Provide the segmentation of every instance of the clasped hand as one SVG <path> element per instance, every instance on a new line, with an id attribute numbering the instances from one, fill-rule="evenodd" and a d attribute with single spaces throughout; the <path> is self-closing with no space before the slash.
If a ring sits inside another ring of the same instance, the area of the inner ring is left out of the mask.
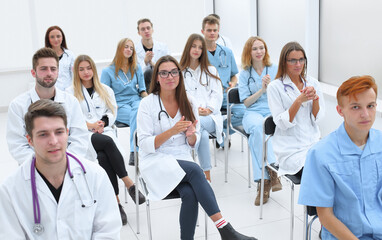
<path id="1" fill-rule="evenodd" d="M 270 75 L 268 74 L 266 75 L 262 78 L 262 88 L 265 92 L 267 88 L 267 87 L 269 84 L 271 80 Z"/>
<path id="2" fill-rule="evenodd" d="M 310 100 L 315 100 L 319 98 L 317 94 L 316 95 L 316 91 L 313 86 L 308 86 L 301 90 L 301 93 L 298 98 L 300 98 L 300 100 L 302 103 Z"/>
<path id="3" fill-rule="evenodd" d="M 176 132 L 175 133 L 174 135 L 179 133 L 184 132 L 187 138 L 188 137 L 192 135 L 196 132 L 196 127 L 197 121 L 196 119 L 193 123 L 190 121 L 186 121 L 184 116 L 182 116 L 182 118 L 176 123 L 172 129 Z"/>
<path id="4" fill-rule="evenodd" d="M 94 133 L 103 133 L 104 131 L 104 122 L 100 120 L 94 123 L 93 124 L 93 128 L 90 130 Z"/>
<path id="5" fill-rule="evenodd" d="M 207 116 L 211 114 L 212 112 L 211 110 L 207 108 L 199 107 L 198 110 L 200 116 Z"/>

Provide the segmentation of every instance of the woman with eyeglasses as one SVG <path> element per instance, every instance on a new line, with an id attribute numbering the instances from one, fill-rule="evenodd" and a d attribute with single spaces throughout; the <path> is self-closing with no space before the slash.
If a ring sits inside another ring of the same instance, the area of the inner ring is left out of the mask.
<path id="1" fill-rule="evenodd" d="M 262 38 L 251 36 L 246 42 L 244 46 L 241 58 L 243 71 L 242 69 L 239 76 L 239 91 L 240 101 L 244 102 L 246 109 L 243 119 L 243 126 L 246 133 L 249 134 L 249 145 L 251 150 L 254 181 L 258 183 L 257 194 L 255 201 L 256 206 L 260 206 L 260 189 L 262 170 L 262 154 L 263 122 L 265 117 L 271 115 L 268 105 L 267 94 L 267 85 L 275 78 L 277 70 L 277 66 L 271 63 L 266 43 Z M 264 185 L 263 204 L 268 201 L 271 188 L 273 192 L 283 189 L 276 172 L 265 169 L 265 178 Z M 275 163 L 275 157 L 272 148 L 272 144 L 270 140 L 268 143 L 268 163 Z"/>
<path id="2" fill-rule="evenodd" d="M 223 129 L 223 119 L 220 110 L 223 98 L 223 90 L 221 82 L 218 76 L 218 72 L 214 66 L 210 65 L 207 54 L 205 39 L 200 34 L 192 34 L 188 39 L 183 52 L 180 62 L 182 73 L 184 78 L 184 82 L 187 93 L 194 97 L 198 102 L 198 108 L 200 127 L 200 140 L 197 152 L 200 164 L 206 176 L 207 180 L 211 181 L 210 170 L 212 168 L 211 163 L 209 143 L 209 135 L 215 136 L 218 143 L 221 144 L 223 141 L 222 133 Z"/>
<path id="3" fill-rule="evenodd" d="M 54 50 L 59 58 L 59 72 L 57 81 L 55 85 L 57 88 L 63 91 L 67 88 L 71 86 L 72 82 L 72 76 L 73 78 L 72 70 L 75 58 L 73 52 L 68 49 L 64 32 L 59 26 L 52 26 L 47 29 L 45 36 L 45 46 Z"/>
<path id="4" fill-rule="evenodd" d="M 283 48 L 280 55 L 278 71 L 275 80 L 270 83 L 268 87 L 268 103 L 276 128 L 273 139 L 273 149 L 279 164 L 278 174 L 283 175 L 287 174 L 294 175 L 301 177 L 302 171 L 305 161 L 306 155 L 311 146 L 319 140 L 320 136 L 320 132 L 317 123 L 323 118 L 325 111 L 324 101 L 319 82 L 315 79 L 311 78 L 306 75 L 307 63 L 306 53 L 299 43 L 295 42 L 289 42 Z"/>
<path id="5" fill-rule="evenodd" d="M 138 63 L 133 41 L 127 38 L 124 38 L 119 41 L 115 55 L 111 65 L 103 69 L 101 77 L 101 82 L 110 87 L 114 92 L 118 108 L 116 123 L 122 123 L 130 126 L 130 152 L 129 165 L 134 165 L 134 132 L 136 128 L 136 118 L 139 104 L 142 98 L 143 97 L 147 96 L 144 78 L 143 75 L 142 70 Z"/>
<path id="6" fill-rule="evenodd" d="M 93 60 L 88 55 L 79 55 L 74 62 L 73 74 L 73 85 L 66 90 L 75 96 L 79 101 L 89 132 L 91 146 L 89 149 L 93 150 L 91 153 L 92 159 L 97 158 L 100 166 L 104 168 L 112 184 L 118 203 L 123 225 L 127 224 L 127 217 L 119 200 L 118 196 L 119 192 L 118 181 L 118 177 L 122 180 L 127 188 L 130 195 L 134 202 L 136 201 L 135 194 L 135 185 L 128 175 L 126 170 L 123 156 L 124 152 L 115 134 L 115 132 L 111 127 L 114 123 L 117 112 L 117 106 L 113 90 L 107 86 L 101 83 L 98 77 L 96 66 Z M 145 201 L 143 194 L 139 192 L 139 205 Z"/>
<path id="7" fill-rule="evenodd" d="M 247 240 L 256 238 L 245 236 L 235 231 L 232 227 L 223 217 L 217 204 L 214 193 L 201 168 L 192 160 L 191 151 L 200 141 L 198 117 L 198 106 L 193 97 L 188 97 L 184 85 L 184 78 L 180 71 L 180 67 L 176 59 L 170 56 L 164 56 L 157 61 L 154 68 L 150 88 L 150 95 L 142 100 L 139 107 L 137 120 L 138 124 L 137 128 L 139 151 L 139 169 L 148 189 L 148 199 L 155 201 L 163 199 L 171 193 L 176 192 L 180 195 L 182 202 L 179 219 L 181 231 L 181 240 L 193 240 L 198 213 L 198 204 L 199 202 L 208 215 L 215 223 L 223 240 Z"/>

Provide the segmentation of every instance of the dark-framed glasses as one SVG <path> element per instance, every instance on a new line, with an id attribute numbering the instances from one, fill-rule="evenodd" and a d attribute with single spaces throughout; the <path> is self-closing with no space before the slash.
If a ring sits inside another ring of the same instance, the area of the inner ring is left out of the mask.
<path id="1" fill-rule="evenodd" d="M 174 69 L 170 71 L 162 71 L 158 72 L 158 75 L 162 78 L 168 78 L 168 77 L 170 73 L 172 77 L 176 77 L 179 76 L 180 71 L 178 69 Z"/>
<path id="2" fill-rule="evenodd" d="M 305 64 L 306 60 L 305 58 L 302 58 L 298 59 L 288 59 L 287 62 L 293 65 L 295 65 L 299 62 L 301 64 Z"/>

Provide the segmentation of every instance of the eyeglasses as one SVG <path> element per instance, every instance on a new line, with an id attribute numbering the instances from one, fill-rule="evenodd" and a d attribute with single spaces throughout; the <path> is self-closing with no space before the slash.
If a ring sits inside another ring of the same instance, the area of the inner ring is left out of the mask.
<path id="1" fill-rule="evenodd" d="M 168 78 L 168 77 L 170 73 L 172 77 L 176 77 L 179 76 L 180 71 L 178 69 L 174 69 L 170 71 L 161 71 L 157 74 L 162 78 Z"/>
<path id="2" fill-rule="evenodd" d="M 287 62 L 293 65 L 295 65 L 299 62 L 301 64 L 305 64 L 306 60 L 305 58 L 301 58 L 299 59 L 291 59 L 287 60 Z"/>

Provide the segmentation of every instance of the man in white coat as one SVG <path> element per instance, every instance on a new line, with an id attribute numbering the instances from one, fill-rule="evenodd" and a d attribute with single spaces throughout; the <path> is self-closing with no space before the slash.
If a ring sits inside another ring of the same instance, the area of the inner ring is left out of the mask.
<path id="1" fill-rule="evenodd" d="M 61 104 L 47 99 L 43 99 L 31 104 L 25 117 L 28 144 L 34 148 L 34 156 L 26 159 L 16 172 L 4 181 L 0 186 L 0 239 L 120 239 L 121 222 L 118 208 L 113 189 L 105 171 L 98 164 L 88 161 L 80 161 L 77 157 L 66 152 L 68 141 L 67 117 L 64 109 Z"/>
<path id="2" fill-rule="evenodd" d="M 149 87 L 151 79 L 152 74 L 152 70 L 157 60 L 163 56 L 170 54 L 169 50 L 166 44 L 155 40 L 151 37 L 154 31 L 152 22 L 148 18 L 145 18 L 138 20 L 137 25 L 138 34 L 141 36 L 141 40 L 135 44 L 136 51 L 138 58 L 138 62 L 140 65 L 144 74 L 144 77 L 147 91 L 149 91 Z"/>
<path id="3" fill-rule="evenodd" d="M 85 156 L 88 149 L 88 133 L 85 120 L 82 113 L 78 100 L 71 95 L 54 87 L 58 77 L 58 64 L 59 60 L 55 52 L 49 48 L 42 48 L 35 53 L 32 60 L 33 68 L 31 71 L 32 75 L 36 80 L 35 87 L 17 97 L 10 103 L 8 111 L 8 117 L 6 135 L 9 151 L 14 159 L 21 165 L 25 161 L 31 158 L 34 153 L 33 148 L 27 143 L 24 118 L 30 104 L 41 99 L 50 99 L 61 104 L 66 111 L 68 118 L 69 137 L 68 142 L 68 150 L 80 156 Z"/>

